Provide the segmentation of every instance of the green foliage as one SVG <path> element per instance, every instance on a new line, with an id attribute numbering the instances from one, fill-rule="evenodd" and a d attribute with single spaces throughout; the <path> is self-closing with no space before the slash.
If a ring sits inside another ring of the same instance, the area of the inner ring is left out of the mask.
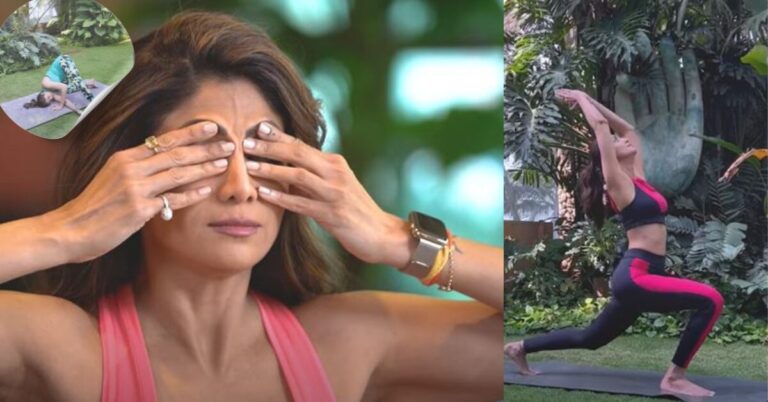
<path id="1" fill-rule="evenodd" d="M 0 30 L 0 75 L 37 68 L 46 63 L 50 62 L 60 53 L 59 46 L 56 40 L 53 36 L 44 33 L 30 32 L 17 32 L 11 33 Z"/>
<path id="2" fill-rule="evenodd" d="M 595 51 L 599 57 L 624 71 L 629 71 L 633 62 L 639 53 L 637 43 L 644 40 L 648 42 L 647 19 L 644 10 L 632 10 L 602 19 L 593 26 L 585 28 L 583 32 L 584 45 Z"/>
<path id="3" fill-rule="evenodd" d="M 509 90 L 504 95 L 522 97 L 535 117 L 539 108 L 546 109 L 550 92 L 563 86 L 585 90 L 606 105 L 612 105 L 617 73 L 628 72 L 638 87 L 635 92 L 649 92 L 648 86 L 658 82 L 659 68 L 654 66 L 659 61 L 655 51 L 661 37 L 674 37 L 679 50 L 693 49 L 698 60 L 706 113 L 704 133 L 713 133 L 742 147 L 765 147 L 768 120 L 766 116 L 766 76 L 761 75 L 741 58 L 768 40 L 768 10 L 750 11 L 744 1 L 709 0 L 689 3 L 682 10 L 680 2 L 667 0 L 639 1 L 554 0 L 550 1 L 521 0 L 505 3 L 505 11 L 514 18 L 519 29 L 507 37 L 505 48 Z M 547 133 L 529 125 L 539 122 L 534 118 L 528 118 L 525 129 L 505 124 L 505 156 L 511 155 L 520 163 L 513 168 L 515 172 L 535 171 L 574 191 L 575 181 L 563 180 L 558 164 L 560 160 L 551 156 L 554 151 L 541 150 L 551 138 L 521 139 L 516 137 L 525 134 Z M 556 143 L 564 148 L 583 149 L 584 141 L 573 133 L 588 131 L 582 122 L 561 111 L 558 115 L 550 114 L 545 117 L 557 121 L 567 134 Z M 505 111 L 507 120 L 515 115 Z M 581 163 L 576 153 L 577 168 Z"/>
<path id="4" fill-rule="evenodd" d="M 696 233 L 689 252 L 686 258 L 686 264 L 693 269 L 717 273 L 726 273 L 729 266 L 744 249 L 745 232 L 747 225 L 736 222 L 725 224 L 716 218 L 705 223 Z"/>
<path id="5" fill-rule="evenodd" d="M 508 297 L 508 302 L 513 303 L 517 300 L 523 300 L 538 303 L 554 303 L 571 304 L 585 295 L 577 281 L 561 270 L 560 266 L 567 248 L 564 242 L 558 239 L 551 239 L 544 242 L 540 242 L 528 250 L 519 249 L 512 240 L 505 241 L 505 253 L 507 260 L 505 272 L 505 293 Z M 523 269 L 516 269 L 521 262 L 527 262 L 528 268 Z"/>
<path id="6" fill-rule="evenodd" d="M 596 228 L 590 221 L 580 221 L 575 223 L 566 235 L 566 244 L 568 248 L 565 254 L 573 259 L 574 266 L 579 272 L 582 280 L 589 284 L 593 278 L 609 278 L 617 259 L 626 243 L 626 239 L 623 230 L 614 219 L 607 219 L 601 229 Z"/>
<path id="7" fill-rule="evenodd" d="M 554 156 L 552 149 L 546 144 L 554 142 L 558 135 L 562 131 L 561 116 L 558 106 L 551 101 L 543 102 L 537 105 L 529 103 L 525 98 L 508 90 L 505 99 L 505 158 L 515 149 L 515 158 L 519 163 L 524 164 L 531 170 L 536 170 L 549 177 L 554 176 L 552 169 Z M 519 176 L 513 172 L 513 179 L 518 180 Z"/>
<path id="8" fill-rule="evenodd" d="M 78 0 L 76 4 L 75 17 L 68 29 L 60 33 L 66 37 L 74 44 L 84 46 L 103 46 L 118 43 L 126 37 L 126 31 L 116 16 L 107 9 L 96 2 L 91 0 Z"/>
<path id="9" fill-rule="evenodd" d="M 607 298 L 583 298 L 582 300 L 567 305 L 555 303 L 551 303 L 546 305 L 530 303 L 507 303 L 505 313 L 505 329 L 506 335 L 522 335 L 539 332 L 546 332 L 556 328 L 571 327 L 581 327 L 587 325 L 604 307 L 607 302 Z"/>
<path id="10" fill-rule="evenodd" d="M 756 45 L 746 54 L 740 58 L 741 62 L 749 65 L 753 67 L 759 74 L 764 76 L 768 75 L 768 47 L 764 45 Z"/>
<path id="11" fill-rule="evenodd" d="M 505 330 L 507 336 L 517 336 L 540 332 L 547 332 L 557 328 L 570 327 L 584 327 L 590 324 L 603 309 L 608 300 L 607 298 L 585 298 L 578 303 L 567 306 L 560 304 L 549 305 L 533 304 L 520 304 L 508 302 L 505 314 Z M 717 343 L 726 344 L 741 342 L 752 344 L 768 344 L 768 325 L 764 319 L 755 319 L 747 315 L 731 311 L 724 311 L 708 338 Z M 669 338 L 679 337 L 688 320 L 688 312 L 670 314 L 644 313 L 625 333 L 642 335 L 650 337 Z"/>

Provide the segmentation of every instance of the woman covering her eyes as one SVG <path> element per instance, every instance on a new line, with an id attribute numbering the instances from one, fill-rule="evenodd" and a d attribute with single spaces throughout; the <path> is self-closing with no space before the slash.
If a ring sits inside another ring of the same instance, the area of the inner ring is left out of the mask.
<path id="1" fill-rule="evenodd" d="M 0 225 L 0 283 L 39 271 L 50 296 L 0 291 L 0 394 L 10 401 L 477 401 L 501 399 L 502 363 L 496 352 L 502 343 L 502 251 L 453 236 L 439 220 L 414 212 L 407 221 L 379 209 L 341 156 L 320 151 L 325 131 L 318 105 L 290 61 L 263 32 L 226 15 L 200 12 L 180 13 L 157 30 L 135 42 L 135 67 L 71 133 L 72 147 L 60 172 L 61 207 L 45 214 Z M 461 292 L 478 301 L 454 301 L 375 291 L 343 292 L 345 270 L 319 240 L 309 221 L 313 220 L 348 252 L 364 262 L 390 265 L 430 283 Z"/>

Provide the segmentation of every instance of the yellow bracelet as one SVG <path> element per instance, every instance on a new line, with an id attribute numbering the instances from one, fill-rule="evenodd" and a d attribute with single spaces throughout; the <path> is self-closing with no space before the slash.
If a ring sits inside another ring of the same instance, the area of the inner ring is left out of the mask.
<path id="1" fill-rule="evenodd" d="M 421 279 L 422 284 L 427 286 L 431 285 L 433 281 L 440 273 L 445 265 L 447 261 L 447 246 L 444 246 L 439 252 L 429 272 L 426 276 Z"/>

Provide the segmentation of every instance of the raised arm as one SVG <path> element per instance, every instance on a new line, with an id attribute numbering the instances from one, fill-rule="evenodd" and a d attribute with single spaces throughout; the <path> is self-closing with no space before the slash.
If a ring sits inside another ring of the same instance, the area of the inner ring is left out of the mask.
<path id="1" fill-rule="evenodd" d="M 586 94 L 584 94 L 593 106 L 604 116 L 612 130 L 620 137 L 626 138 L 633 146 L 637 151 L 634 160 L 634 175 L 645 178 L 641 142 L 634 126 L 630 124 L 614 112 Z"/>
<path id="2" fill-rule="evenodd" d="M 603 115 L 590 98 L 584 92 L 562 89 L 555 92 L 558 98 L 572 105 L 579 105 L 588 123 L 594 132 L 597 143 L 600 150 L 602 173 L 608 192 L 618 205 L 625 205 L 629 203 L 634 195 L 634 190 L 629 177 L 621 168 L 617 158 L 614 146 L 614 139 L 610 131 L 608 119 Z"/>

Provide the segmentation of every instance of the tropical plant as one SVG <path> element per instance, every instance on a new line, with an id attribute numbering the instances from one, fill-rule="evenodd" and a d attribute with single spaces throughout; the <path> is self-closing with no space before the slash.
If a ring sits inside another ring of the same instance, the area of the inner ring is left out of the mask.
<path id="1" fill-rule="evenodd" d="M 10 74 L 14 72 L 37 68 L 55 58 L 60 52 L 58 44 L 56 40 L 53 36 L 43 33 L 35 32 L 27 32 L 13 33 L 0 30 L 0 75 Z"/>
<path id="2" fill-rule="evenodd" d="M 661 72 L 655 50 L 662 38 L 671 37 L 678 48 L 692 50 L 691 61 L 694 57 L 699 60 L 702 90 L 705 110 L 704 132 L 716 133 L 742 146 L 758 147 L 765 142 L 764 134 L 767 123 L 765 117 L 765 82 L 751 66 L 742 63 L 740 59 L 752 49 L 765 32 L 768 15 L 764 10 L 750 10 L 740 1 L 706 0 L 682 2 L 659 0 L 648 2 L 625 0 L 604 1 L 592 0 L 520 0 L 505 2 L 505 11 L 515 20 L 516 32 L 507 32 L 507 87 L 505 97 L 523 98 L 506 102 L 507 107 L 527 106 L 526 120 L 505 126 L 505 157 L 513 156 L 518 162 L 514 167 L 515 172 L 533 171 L 556 180 L 561 160 L 552 157 L 553 152 L 539 149 L 552 140 L 538 127 L 573 126 L 568 113 L 552 114 L 545 95 L 561 85 L 585 89 L 603 103 L 612 105 L 618 77 L 622 72 L 631 76 L 636 94 L 649 92 Z M 566 141 L 559 144 L 580 148 L 584 143 L 566 136 Z M 542 140 L 518 138 L 525 135 L 537 136 L 544 133 Z M 569 60 L 590 59 L 590 64 L 574 63 Z M 529 179 L 531 175 L 518 174 L 518 179 Z M 507 119 L 520 115 L 507 111 Z M 673 132 L 688 132 L 681 129 L 669 129 Z M 576 121 L 576 131 L 584 131 Z M 539 125 L 538 116 L 545 122 Z"/>
<path id="3" fill-rule="evenodd" d="M 608 219 L 600 229 L 588 221 L 578 221 L 572 226 L 567 234 L 565 242 L 567 247 L 566 256 L 571 258 L 573 262 L 573 268 L 577 270 L 578 274 L 585 286 L 592 290 L 594 295 L 599 289 L 593 289 L 595 278 L 607 279 L 611 274 L 617 259 L 621 254 L 622 250 L 626 248 L 626 238 L 622 229 L 615 219 Z"/>
<path id="4" fill-rule="evenodd" d="M 577 281 L 561 270 L 561 264 L 567 247 L 563 241 L 558 239 L 551 239 L 540 242 L 528 249 L 517 247 L 511 239 L 505 241 L 505 248 L 507 252 L 507 266 L 505 274 L 505 294 L 511 295 L 510 302 L 522 302 L 536 304 L 551 304 L 570 305 L 586 295 L 580 287 Z M 524 262 L 528 264 L 528 268 L 514 268 Z"/>
<path id="5" fill-rule="evenodd" d="M 86 46 L 100 46 L 113 44 L 122 41 L 126 36 L 126 31 L 116 16 L 107 9 L 96 2 L 92 0 L 77 0 L 74 19 L 69 27 L 60 33 L 76 44 Z"/>

